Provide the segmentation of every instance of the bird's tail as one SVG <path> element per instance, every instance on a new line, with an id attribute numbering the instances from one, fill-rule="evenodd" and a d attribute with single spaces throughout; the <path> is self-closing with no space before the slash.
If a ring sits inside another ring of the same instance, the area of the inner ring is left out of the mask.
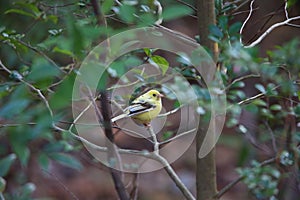
<path id="1" fill-rule="evenodd" d="M 124 113 L 125 114 L 121 114 L 111 119 L 111 121 L 112 123 L 117 121 L 123 118 L 128 117 L 128 114 Z"/>

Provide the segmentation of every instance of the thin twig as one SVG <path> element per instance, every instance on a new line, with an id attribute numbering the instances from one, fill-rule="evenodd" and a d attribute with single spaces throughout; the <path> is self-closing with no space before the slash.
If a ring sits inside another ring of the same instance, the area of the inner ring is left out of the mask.
<path id="1" fill-rule="evenodd" d="M 265 122 L 265 126 L 266 126 L 271 137 L 272 145 L 274 153 L 277 153 L 278 151 L 278 150 L 275 137 L 274 133 L 269 124 L 266 120 Z"/>
<path id="2" fill-rule="evenodd" d="M 48 110 L 51 117 L 52 119 L 53 117 L 53 113 L 52 109 L 51 109 L 48 101 L 41 91 L 41 90 L 35 87 L 31 84 L 24 80 L 22 76 L 19 74 L 18 80 L 20 81 L 29 87 L 37 93 L 38 95 L 42 100 L 46 106 Z M 13 74 L 13 72 L 6 67 L 2 62 L 0 59 L 0 65 L 4 70 L 10 74 Z"/>
<path id="3" fill-rule="evenodd" d="M 80 200 L 79 199 L 73 192 L 69 190 L 67 186 L 58 178 L 60 177 L 58 177 L 53 173 L 51 173 L 51 172 L 44 169 L 42 169 L 43 172 L 49 175 L 49 177 L 53 178 L 54 176 L 55 180 L 60 184 L 58 185 L 61 185 L 64 190 L 71 195 L 72 198 L 76 200 Z"/>
<path id="4" fill-rule="evenodd" d="M 265 18 L 265 17 L 269 17 L 267 19 L 262 25 L 257 32 L 258 33 L 256 33 L 245 43 L 247 44 L 254 40 L 257 36 L 263 32 L 263 30 L 275 15 L 280 13 L 283 11 L 279 10 L 282 8 L 282 4 L 277 10 L 266 15 L 262 17 L 258 20 L 255 22 L 251 24 L 253 26 L 258 23 L 262 21 L 261 20 Z"/>
<path id="5" fill-rule="evenodd" d="M 184 1 L 180 0 L 175 0 L 178 2 L 194 10 L 195 11 L 197 11 L 197 8 L 190 4 Z"/>
<path id="6" fill-rule="evenodd" d="M 232 85 L 240 81 L 250 78 L 256 78 L 261 76 L 258 74 L 248 74 L 250 75 L 246 75 L 239 78 L 235 79 L 224 89 L 225 91 L 229 89 Z"/>
<path id="7" fill-rule="evenodd" d="M 247 1 L 242 0 L 242 3 L 240 5 L 233 9 L 231 13 L 229 13 L 230 16 L 231 14 L 232 13 L 238 10 L 250 1 L 251 0 L 245 0 Z M 239 2 L 240 1 L 235 1 L 237 2 L 232 2 L 232 4 L 235 4 Z"/>
<path id="8" fill-rule="evenodd" d="M 184 105 L 183 104 L 179 106 L 179 107 L 165 113 L 160 114 L 157 116 L 158 118 L 167 116 L 175 113 L 183 107 Z"/>
<path id="9" fill-rule="evenodd" d="M 21 40 L 18 40 L 18 42 L 24 46 L 25 46 L 38 54 L 42 56 L 47 60 L 53 65 L 60 71 L 63 73 L 67 73 L 61 69 L 54 61 L 43 52 L 38 49 L 34 47 L 29 44 L 26 43 Z"/>
<path id="10" fill-rule="evenodd" d="M 9 127 L 14 127 L 28 125 L 35 125 L 38 123 L 30 122 L 28 123 L 23 123 L 25 124 L 21 123 L 9 124 L 0 124 L 0 128 Z"/>

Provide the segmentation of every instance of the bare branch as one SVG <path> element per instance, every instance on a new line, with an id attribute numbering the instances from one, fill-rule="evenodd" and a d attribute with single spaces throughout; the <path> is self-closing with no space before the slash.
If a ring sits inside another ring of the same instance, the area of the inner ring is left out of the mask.
<path id="1" fill-rule="evenodd" d="M 288 2 L 289 1 L 285 0 L 285 4 L 284 9 L 286 19 L 289 19 L 289 16 L 287 8 L 288 8 Z"/>
<path id="2" fill-rule="evenodd" d="M 255 0 L 252 0 L 250 4 L 250 11 L 247 17 L 243 23 L 241 27 L 239 32 L 240 36 L 243 36 L 242 35 L 244 28 L 251 17 L 253 12 L 253 5 Z M 242 39 L 242 37 L 241 37 L 240 38 L 240 43 L 243 44 Z"/>
<path id="3" fill-rule="evenodd" d="M 256 78 L 261 76 L 258 74 L 248 74 L 250 75 L 246 75 L 239 78 L 233 80 L 225 89 L 226 90 L 227 90 L 234 84 L 240 81 L 250 78 Z"/>
<path id="4" fill-rule="evenodd" d="M 276 23 L 271 26 L 262 34 L 258 37 L 255 41 L 248 45 L 244 45 L 245 48 L 250 48 L 255 46 L 260 43 L 263 39 L 275 29 L 282 26 L 287 25 L 295 27 L 300 27 L 300 25 L 292 24 L 291 22 L 293 21 L 300 20 L 300 16 L 298 16 L 290 18 L 287 9 L 287 1 L 285 1 L 285 3 L 284 10 L 286 19 L 284 21 Z M 256 0 L 252 0 L 250 4 L 250 11 L 247 17 L 243 23 L 239 33 L 240 33 L 241 36 L 243 31 L 245 26 L 251 17 L 253 13 L 253 5 L 255 1 Z M 240 43 L 243 44 L 242 39 L 242 37 L 241 37 L 240 38 Z"/>
<path id="5" fill-rule="evenodd" d="M 168 162 L 164 157 L 159 154 L 159 143 L 157 139 L 156 135 L 151 126 L 150 125 L 147 129 L 152 137 L 154 142 L 154 150 L 152 153 L 157 161 L 158 161 L 164 166 L 165 166 L 164 168 L 170 177 L 174 182 L 176 185 L 180 190 L 187 200 L 195 200 L 195 198 L 192 194 L 186 187 L 182 182 L 176 173 Z"/>
<path id="6" fill-rule="evenodd" d="M 286 20 L 282 22 L 277 23 L 273 25 L 269 28 L 256 40 L 249 45 L 245 46 L 245 48 L 250 48 L 255 46 L 261 42 L 267 35 L 271 33 L 274 29 L 284 25 L 289 25 L 291 21 L 300 20 L 300 16 L 295 16 L 297 17 L 293 17 Z"/>

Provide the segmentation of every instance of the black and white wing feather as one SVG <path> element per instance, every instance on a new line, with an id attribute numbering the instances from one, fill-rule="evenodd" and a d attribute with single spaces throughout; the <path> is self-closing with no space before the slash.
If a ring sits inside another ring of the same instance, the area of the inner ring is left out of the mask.
<path id="1" fill-rule="evenodd" d="M 111 119 L 113 120 L 110 121 L 114 122 L 119 120 L 123 118 L 130 117 L 134 116 L 135 115 L 141 114 L 145 112 L 147 112 L 153 110 L 156 106 L 147 102 L 143 101 L 144 102 L 140 101 L 138 102 L 134 102 L 128 107 L 124 110 L 124 114 L 122 114 Z"/>
<path id="2" fill-rule="evenodd" d="M 156 106 L 147 102 L 137 102 L 132 104 L 127 108 L 129 112 L 128 116 L 131 116 L 129 117 L 139 114 L 153 110 Z"/>

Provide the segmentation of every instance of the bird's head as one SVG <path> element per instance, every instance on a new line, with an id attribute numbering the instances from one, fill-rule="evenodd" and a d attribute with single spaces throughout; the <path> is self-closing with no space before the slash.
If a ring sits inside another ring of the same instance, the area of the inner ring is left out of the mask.
<path id="1" fill-rule="evenodd" d="M 146 93 L 149 97 L 150 98 L 154 100 L 159 100 L 163 97 L 165 96 L 163 95 L 158 91 L 156 90 L 151 90 Z"/>

